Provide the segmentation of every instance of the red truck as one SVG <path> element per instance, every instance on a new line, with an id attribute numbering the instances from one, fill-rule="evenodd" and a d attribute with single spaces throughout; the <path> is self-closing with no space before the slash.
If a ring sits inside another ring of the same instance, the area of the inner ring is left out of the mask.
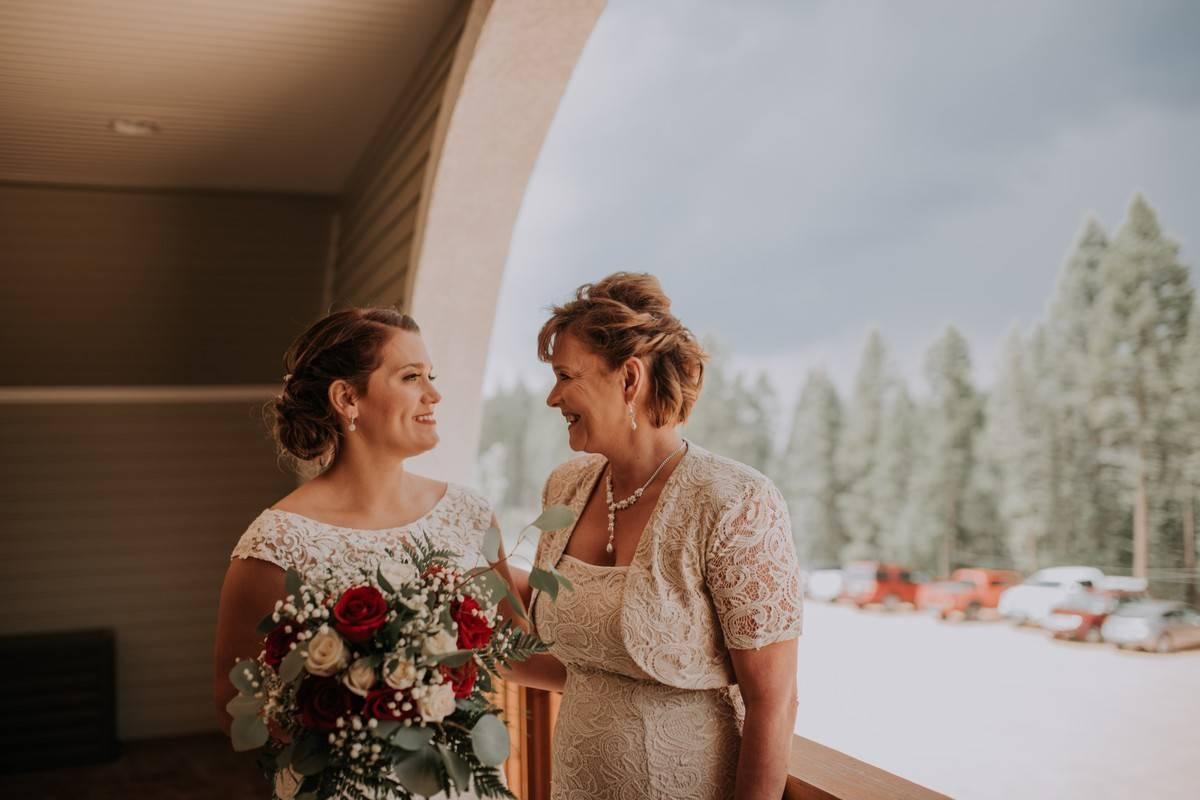
<path id="1" fill-rule="evenodd" d="M 894 609 L 903 603 L 914 604 L 916 599 L 917 585 L 908 569 L 898 565 L 867 561 L 849 563 L 844 572 L 844 584 L 841 598 L 854 603 L 860 608 L 873 604 L 881 604 L 887 608 Z"/>
<path id="2" fill-rule="evenodd" d="M 998 605 L 1000 594 L 1009 587 L 1020 583 L 1022 579 L 1018 573 L 1010 571 L 975 568 L 961 568 L 953 572 L 949 580 L 922 585 L 917 592 L 916 603 L 918 609 L 937 611 L 943 620 L 957 614 L 968 620 L 978 619 L 985 609 L 995 609 Z"/>

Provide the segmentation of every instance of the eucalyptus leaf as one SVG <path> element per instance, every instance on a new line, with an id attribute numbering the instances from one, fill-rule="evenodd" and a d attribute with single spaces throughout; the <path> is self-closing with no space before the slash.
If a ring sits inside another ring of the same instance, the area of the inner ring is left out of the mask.
<path id="1" fill-rule="evenodd" d="M 544 532 L 554 531 L 566 528 L 575 521 L 576 515 L 571 509 L 564 505 L 552 505 L 545 508 L 541 514 L 531 525 Z"/>
<path id="2" fill-rule="evenodd" d="M 305 645 L 299 645 L 294 649 L 282 660 L 279 670 L 279 676 L 284 682 L 289 683 L 293 682 L 302 672 L 305 661 L 305 653 L 307 649 Z"/>
<path id="3" fill-rule="evenodd" d="M 482 552 L 486 560 L 491 563 L 496 563 L 499 559 L 499 553 L 501 545 L 501 534 L 499 529 L 495 527 L 491 527 L 485 534 L 483 541 Z"/>
<path id="4" fill-rule="evenodd" d="M 384 577 L 381 567 L 377 569 L 376 580 L 380 588 L 387 594 L 394 594 L 395 590 L 389 581 Z"/>
<path id="5" fill-rule="evenodd" d="M 377 738 L 382 739 L 386 739 L 398 729 L 401 727 L 401 722 L 394 720 L 378 721 L 376 727 L 370 729 L 372 735 Z"/>
<path id="6" fill-rule="evenodd" d="M 231 729 L 231 738 L 234 751 L 242 752 L 255 749 L 264 745 L 270 736 L 266 724 L 260 716 L 242 716 L 234 719 Z"/>
<path id="7" fill-rule="evenodd" d="M 434 732 L 431 728 L 413 727 L 401 727 L 391 736 L 390 741 L 395 745 L 405 750 L 416 751 L 428 744 L 433 738 Z"/>
<path id="8" fill-rule="evenodd" d="M 497 601 L 502 597 L 506 595 L 508 588 L 507 582 L 494 569 L 483 573 L 478 576 L 478 582 L 490 593 L 493 600 Z"/>
<path id="9" fill-rule="evenodd" d="M 559 588 L 559 583 L 552 573 L 534 566 L 529 575 L 529 581 L 531 586 L 535 589 L 549 594 L 551 598 L 556 600 Z"/>
<path id="10" fill-rule="evenodd" d="M 239 694 L 229 701 L 226 706 L 226 710 L 232 717 L 237 718 L 247 716 L 257 716 L 258 713 L 265 704 L 265 698 L 246 694 Z"/>
<path id="11" fill-rule="evenodd" d="M 258 624 L 256 628 L 257 633 L 265 635 L 268 634 L 276 628 L 279 623 L 274 620 L 274 611 L 264 617 Z"/>
<path id="12" fill-rule="evenodd" d="M 259 689 L 252 684 L 256 682 L 261 683 L 261 668 L 256 661 L 249 659 L 244 659 L 236 663 L 229 674 L 230 681 L 241 693 L 254 695 Z"/>
<path id="13" fill-rule="evenodd" d="M 286 768 L 291 765 L 296 745 L 294 741 L 288 743 L 277 755 L 275 761 L 276 767 L 280 769 Z"/>
<path id="14" fill-rule="evenodd" d="M 319 732 L 309 732 L 301 736 L 295 743 L 293 755 L 292 768 L 301 775 L 312 776 L 322 771 L 327 764 L 329 756 L 327 741 Z"/>
<path id="15" fill-rule="evenodd" d="M 512 610 L 513 614 L 521 619 L 528 621 L 527 615 L 523 608 L 523 603 L 505 582 L 505 594 Z"/>
<path id="16" fill-rule="evenodd" d="M 509 737 L 507 727 L 498 717 L 489 714 L 481 717 L 476 723 L 471 732 L 472 745 L 476 756 L 483 765 L 497 766 L 503 763 L 508 758 L 510 747 Z"/>
<path id="17" fill-rule="evenodd" d="M 285 578 L 285 594 L 292 595 L 299 599 L 300 589 L 303 579 L 299 572 L 293 568 L 289 568 L 286 573 Z"/>
<path id="18" fill-rule="evenodd" d="M 573 583 L 557 570 L 551 570 L 552 574 L 562 587 L 573 592 L 575 587 L 574 587 Z"/>
<path id="19" fill-rule="evenodd" d="M 464 793 L 468 791 L 471 774 L 470 766 L 462 757 L 443 744 L 438 743 L 437 749 L 441 755 L 447 773 L 454 784 L 457 792 Z"/>
<path id="20" fill-rule="evenodd" d="M 461 666 L 467 662 L 475 653 L 471 650 L 456 650 L 438 657 L 437 660 L 439 664 L 452 668 Z"/>
<path id="21" fill-rule="evenodd" d="M 411 793 L 429 798 L 444 790 L 441 772 L 442 759 L 437 751 L 428 745 L 423 745 L 419 750 L 393 762 L 393 770 L 398 781 Z"/>

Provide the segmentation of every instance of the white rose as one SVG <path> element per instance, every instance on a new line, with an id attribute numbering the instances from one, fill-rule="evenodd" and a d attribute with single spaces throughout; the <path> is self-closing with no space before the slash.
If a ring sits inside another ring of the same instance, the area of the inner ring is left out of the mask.
<path id="1" fill-rule="evenodd" d="M 446 630 L 442 630 L 437 635 L 427 638 L 422 646 L 423 652 L 428 656 L 438 656 L 453 652 L 457 650 L 457 634 Z"/>
<path id="2" fill-rule="evenodd" d="M 413 662 L 402 659 L 398 659 L 392 669 L 385 677 L 386 684 L 393 689 L 400 690 L 406 689 L 414 685 L 419 677 L 417 668 Z"/>
<path id="3" fill-rule="evenodd" d="M 275 793 L 279 800 L 292 800 L 296 795 L 302 783 L 303 778 L 290 767 L 286 767 L 277 771 L 275 777 Z"/>
<path id="4" fill-rule="evenodd" d="M 351 664 L 349 669 L 343 677 L 343 683 L 352 693 L 365 697 L 374 686 L 377 678 L 375 671 L 366 658 L 360 658 Z"/>
<path id="5" fill-rule="evenodd" d="M 401 586 L 415 581 L 419 577 L 416 567 L 410 563 L 397 560 L 389 560 L 381 563 L 379 569 L 384 578 L 393 588 L 398 590 Z"/>
<path id="6" fill-rule="evenodd" d="M 313 636 L 308 645 L 305 667 L 310 674 L 327 677 L 335 674 L 346 667 L 348 659 L 348 653 L 342 638 L 331 628 L 323 626 L 318 633 Z"/>
<path id="7" fill-rule="evenodd" d="M 455 699 L 453 689 L 450 684 L 438 684 L 426 688 L 417 701 L 417 708 L 425 722 L 440 722 L 455 711 Z"/>

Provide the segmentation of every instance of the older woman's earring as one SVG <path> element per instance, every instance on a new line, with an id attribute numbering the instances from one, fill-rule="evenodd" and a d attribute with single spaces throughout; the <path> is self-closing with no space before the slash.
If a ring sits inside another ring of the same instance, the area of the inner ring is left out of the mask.
<path id="1" fill-rule="evenodd" d="M 631 429 L 635 432 L 638 428 L 638 426 L 634 409 L 632 402 L 627 407 L 627 409 L 631 425 Z"/>
<path id="2" fill-rule="evenodd" d="M 348 430 L 352 432 L 356 431 L 356 417 L 350 417 Z"/>

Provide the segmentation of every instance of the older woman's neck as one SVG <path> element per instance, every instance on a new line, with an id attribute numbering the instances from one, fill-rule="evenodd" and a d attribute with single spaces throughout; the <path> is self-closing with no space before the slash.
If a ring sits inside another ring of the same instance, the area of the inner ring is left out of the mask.
<path id="1" fill-rule="evenodd" d="M 612 448 L 612 452 L 603 454 L 609 459 L 617 494 L 626 489 L 630 491 L 641 486 L 667 458 L 680 449 L 683 441 L 676 427 L 653 428 L 647 425 L 637 431 L 629 434 L 625 442 Z M 663 472 L 667 473 L 672 467 L 669 463 Z"/>

